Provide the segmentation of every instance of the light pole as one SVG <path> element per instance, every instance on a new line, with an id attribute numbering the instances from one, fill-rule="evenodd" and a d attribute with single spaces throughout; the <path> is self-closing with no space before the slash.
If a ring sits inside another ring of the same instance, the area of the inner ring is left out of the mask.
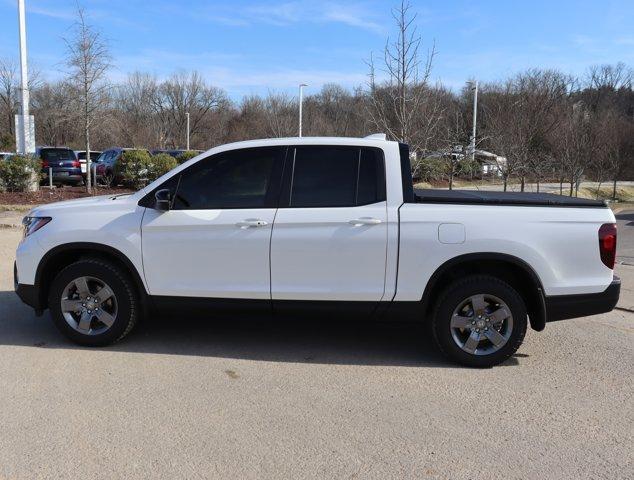
<path id="1" fill-rule="evenodd" d="M 474 91 L 473 104 L 473 110 L 472 131 L 471 142 L 470 146 L 471 154 L 471 159 L 472 163 L 475 159 L 476 143 L 476 136 L 477 114 L 478 90 L 478 81 L 472 81 L 467 82 L 472 86 L 472 90 Z"/>
<path id="2" fill-rule="evenodd" d="M 18 133 L 20 141 L 19 146 L 22 151 L 16 153 L 25 154 L 30 153 L 27 144 L 27 137 L 28 139 L 27 129 L 30 126 L 29 107 L 28 73 L 27 68 L 26 34 L 25 13 L 25 9 L 24 0 L 18 0 L 19 33 L 20 49 L 21 86 L 21 115 L 22 119 L 20 131 Z"/>
<path id="3" fill-rule="evenodd" d="M 190 115 L 188 111 L 186 114 L 186 150 L 189 151 L 190 149 Z"/>
<path id="4" fill-rule="evenodd" d="M 309 86 L 305 84 L 300 84 L 299 87 L 299 137 L 302 137 L 302 119 L 303 99 L 303 88 L 307 86 Z"/>

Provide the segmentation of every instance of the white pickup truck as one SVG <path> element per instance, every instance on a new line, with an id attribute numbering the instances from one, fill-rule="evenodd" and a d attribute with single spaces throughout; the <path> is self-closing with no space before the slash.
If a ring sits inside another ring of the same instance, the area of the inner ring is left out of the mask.
<path id="1" fill-rule="evenodd" d="M 263 313 L 293 313 L 300 322 L 307 313 L 361 315 L 375 318 L 429 320 L 437 346 L 449 358 L 464 365 L 482 367 L 498 364 L 514 354 L 522 342 L 528 325 L 540 332 L 547 322 L 611 311 L 619 300 L 620 282 L 613 274 L 616 244 L 615 217 L 603 202 L 541 194 L 413 190 L 408 147 L 377 135 L 362 139 L 338 138 L 297 138 L 248 141 L 217 147 L 197 156 L 135 194 L 92 198 L 50 204 L 33 209 L 24 220 L 25 235 L 17 250 L 15 284 L 18 295 L 39 314 L 48 308 L 57 327 L 74 341 L 84 345 L 106 345 L 128 334 L 139 317 L 170 307 L 261 309 Z"/>

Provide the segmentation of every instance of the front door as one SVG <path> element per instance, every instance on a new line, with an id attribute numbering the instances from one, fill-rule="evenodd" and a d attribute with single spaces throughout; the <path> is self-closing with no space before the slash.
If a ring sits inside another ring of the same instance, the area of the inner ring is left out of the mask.
<path id="1" fill-rule="evenodd" d="M 150 295 L 219 298 L 270 299 L 270 270 L 269 253 L 271 233 L 275 215 L 285 147 L 265 147 L 229 151 L 214 155 L 200 161 L 168 180 L 156 190 L 170 188 L 173 200 L 172 207 L 169 211 L 146 210 L 142 224 L 143 265 Z"/>

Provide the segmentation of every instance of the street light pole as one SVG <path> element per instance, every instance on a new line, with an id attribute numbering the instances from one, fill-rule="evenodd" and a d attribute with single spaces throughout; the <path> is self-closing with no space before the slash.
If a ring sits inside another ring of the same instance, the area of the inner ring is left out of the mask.
<path id="1" fill-rule="evenodd" d="M 471 144 L 470 148 L 471 152 L 471 159 L 472 163 L 475 159 L 476 143 L 476 136 L 477 114 L 478 90 L 478 81 L 470 82 L 473 86 L 474 93 L 473 102 L 473 112 L 472 129 Z"/>
<path id="2" fill-rule="evenodd" d="M 190 115 L 188 111 L 186 114 L 186 150 L 189 151 L 190 149 Z"/>
<path id="3" fill-rule="evenodd" d="M 299 137 L 302 137 L 302 117 L 303 111 L 302 113 L 303 105 L 303 88 L 307 86 L 309 86 L 305 84 L 300 84 L 299 87 Z"/>
<path id="4" fill-rule="evenodd" d="M 21 151 L 17 153 L 25 154 L 29 153 L 26 143 L 28 137 L 27 132 L 27 128 L 29 128 L 29 98 L 28 81 L 27 60 L 26 37 L 26 32 L 25 9 L 24 0 L 18 0 L 19 33 L 20 49 L 21 86 L 21 110 L 22 122 L 20 132 L 18 132 L 20 140 Z"/>

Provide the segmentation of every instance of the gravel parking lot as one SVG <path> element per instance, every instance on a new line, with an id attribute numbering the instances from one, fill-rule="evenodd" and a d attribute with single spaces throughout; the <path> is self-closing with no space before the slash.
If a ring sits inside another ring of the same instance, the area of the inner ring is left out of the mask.
<path id="1" fill-rule="evenodd" d="M 164 318 L 142 324 L 129 338 L 114 347 L 91 349 L 77 348 L 56 332 L 47 314 L 40 319 L 13 294 L 12 269 L 15 247 L 21 234 L 17 229 L 0 229 L 0 352 L 0 478 L 419 478 L 442 479 L 586 478 L 619 479 L 633 478 L 634 384 L 634 313 L 620 309 L 606 315 L 550 324 L 542 334 L 529 331 L 523 348 L 503 366 L 487 370 L 470 370 L 446 363 L 435 351 L 421 328 L 371 324 L 307 323 L 300 318 L 279 323 L 261 319 Z M 619 266 L 627 282 L 634 281 L 634 267 Z M 634 305 L 632 289 L 624 304 Z"/>

